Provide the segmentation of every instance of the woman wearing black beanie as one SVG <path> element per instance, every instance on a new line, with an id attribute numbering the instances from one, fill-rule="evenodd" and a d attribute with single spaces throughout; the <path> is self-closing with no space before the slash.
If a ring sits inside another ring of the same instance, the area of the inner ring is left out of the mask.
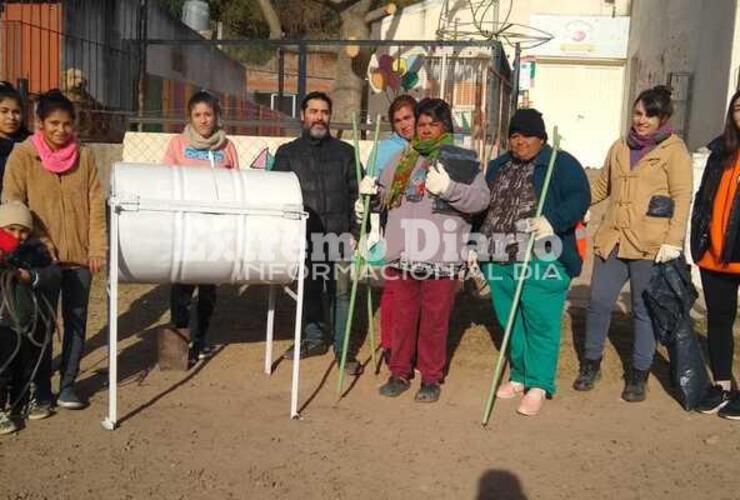
<path id="1" fill-rule="evenodd" d="M 581 272 L 582 262 L 576 246 L 575 229 L 587 210 L 590 200 L 588 180 L 580 163 L 566 151 L 558 151 L 547 193 L 542 193 L 552 149 L 547 143 L 547 135 L 541 114 L 533 109 L 521 109 L 514 114 L 509 125 L 509 151 L 489 163 L 486 176 L 491 194 L 489 206 L 478 232 L 484 239 L 478 242 L 478 256 L 482 271 L 489 283 L 494 310 L 500 324 L 504 326 L 511 311 L 518 278 L 523 274 L 525 282 L 511 334 L 510 365 L 510 380 L 498 388 L 496 397 L 509 400 L 523 395 L 517 411 L 521 414 L 532 416 L 540 413 L 546 398 L 555 394 L 555 380 L 559 351 L 562 317 L 570 281 Z M 533 233 L 536 241 L 534 254 L 527 269 L 521 268 L 528 237 Z M 541 215 L 537 215 L 538 199 L 546 195 Z M 485 241 L 486 252 L 480 250 Z"/>

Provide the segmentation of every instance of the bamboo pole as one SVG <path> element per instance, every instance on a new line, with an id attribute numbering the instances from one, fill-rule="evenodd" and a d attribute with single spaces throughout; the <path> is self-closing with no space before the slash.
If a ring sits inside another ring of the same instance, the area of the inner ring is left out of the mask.
<path id="1" fill-rule="evenodd" d="M 528 240 L 521 272 L 516 278 L 517 283 L 511 309 L 509 313 L 499 354 L 484 410 L 482 425 L 486 426 L 490 419 L 505 361 L 505 357 L 509 340 L 513 327 L 518 307 L 528 270 L 535 241 L 534 235 L 532 233 Z M 546 173 L 541 194 L 538 201 L 536 216 L 541 216 L 546 198 L 560 143 L 560 138 L 556 125 L 553 130 L 553 146 Z"/>
<path id="2" fill-rule="evenodd" d="M 367 288 L 367 297 L 368 325 L 371 347 L 371 357 L 374 368 L 377 364 L 376 355 L 376 345 L 375 328 L 373 314 L 373 310 L 372 291 L 369 285 Z M 368 175 L 374 177 L 376 173 L 376 166 L 379 135 L 381 119 L 381 115 L 377 113 L 375 121 L 375 128 L 373 142 L 373 147 L 368 168 Z M 365 195 L 364 200 L 364 213 L 369 213 L 370 196 Z M 366 241 L 366 252 L 369 252 L 370 248 Z"/>
<path id="3" fill-rule="evenodd" d="M 353 268 L 352 284 L 348 316 L 344 334 L 339 370 L 339 375 L 337 385 L 337 396 L 341 398 L 344 382 L 345 368 L 356 299 L 357 290 L 360 277 L 364 269 L 364 259 L 360 253 L 360 244 L 366 244 L 366 233 L 369 210 L 370 196 L 365 195 L 363 200 L 364 208 L 360 229 L 360 237 L 354 252 L 352 269 Z M 354 137 L 356 175 L 358 187 L 362 177 L 359 149 L 357 116 L 354 112 L 352 117 Z M 373 175 L 380 125 L 380 118 L 379 114 L 376 118 L 373 153 L 369 167 L 368 175 Z M 372 324 L 372 316 L 370 315 L 369 320 L 373 362 L 375 364 L 375 349 L 374 328 Z M 372 307 L 372 299 L 368 290 L 368 309 L 371 315 Z"/>

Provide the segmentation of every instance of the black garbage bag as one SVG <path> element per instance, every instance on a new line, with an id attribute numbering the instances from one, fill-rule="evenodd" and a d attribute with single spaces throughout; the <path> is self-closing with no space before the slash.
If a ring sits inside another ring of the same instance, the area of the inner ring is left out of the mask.
<path id="1" fill-rule="evenodd" d="M 473 151 L 453 145 L 443 145 L 436 160 L 443 165 L 451 180 L 463 184 L 470 185 L 481 171 L 481 166 L 476 153 Z M 461 214 L 445 201 L 437 197 L 434 202 L 434 210 L 437 212 Z"/>
<path id="2" fill-rule="evenodd" d="M 690 268 L 682 254 L 680 257 L 669 262 L 655 265 L 652 270 L 649 284 L 643 295 L 650 315 L 657 340 L 667 347 L 670 359 L 672 382 L 677 391 L 679 401 L 685 410 L 689 411 L 694 409 L 710 384 L 700 345 L 689 314 L 698 295 L 691 279 Z"/>
<path id="3" fill-rule="evenodd" d="M 449 175 L 452 180 L 458 182 L 469 185 L 473 182 L 478 173 L 480 173 L 480 162 L 475 151 L 452 145 L 443 145 L 440 150 L 437 160 L 443 164 Z"/>

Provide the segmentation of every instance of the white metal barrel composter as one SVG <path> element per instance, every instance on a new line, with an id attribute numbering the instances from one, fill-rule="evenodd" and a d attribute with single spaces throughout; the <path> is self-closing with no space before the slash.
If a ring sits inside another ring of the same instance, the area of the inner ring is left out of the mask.
<path id="1" fill-rule="evenodd" d="M 170 283 L 197 284 L 269 284 L 266 336 L 265 373 L 271 372 L 274 317 L 277 287 L 282 287 L 296 301 L 295 344 L 300 346 L 304 280 L 296 278 L 305 274 L 306 219 L 299 182 L 294 173 L 143 164 L 119 162 L 114 164 L 111 173 L 109 204 L 110 216 L 109 315 L 109 414 L 102 424 L 109 430 L 115 429 L 117 421 L 118 282 L 164 284 Z M 293 361 L 290 417 L 298 417 L 299 358 Z M 287 287 L 297 279 L 297 293 Z"/>

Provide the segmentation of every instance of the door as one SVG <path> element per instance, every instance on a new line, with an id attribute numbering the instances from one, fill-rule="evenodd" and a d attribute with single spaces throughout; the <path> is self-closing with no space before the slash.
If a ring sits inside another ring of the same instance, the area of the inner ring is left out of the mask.
<path id="1" fill-rule="evenodd" d="M 541 63 L 537 61 L 535 85 L 530 90 L 530 106 L 542 111 L 549 135 L 553 126 L 557 124 L 562 140 L 561 147 L 576 157 L 584 167 L 601 168 L 608 149 L 614 141 L 624 133 L 621 129 L 621 118 L 624 83 L 624 67 L 611 65 Z"/>

